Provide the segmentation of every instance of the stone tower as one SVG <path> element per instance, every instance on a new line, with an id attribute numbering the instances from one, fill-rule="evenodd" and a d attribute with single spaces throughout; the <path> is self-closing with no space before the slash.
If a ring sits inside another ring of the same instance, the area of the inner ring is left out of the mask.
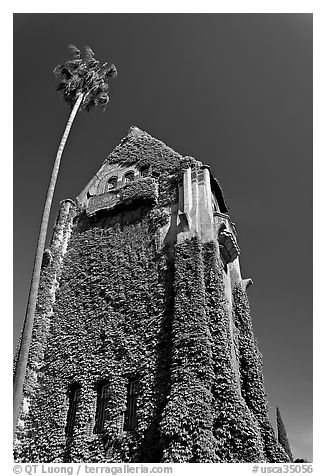
<path id="1" fill-rule="evenodd" d="M 15 443 L 15 460 L 25 462 L 286 462 L 288 457 L 277 441 L 268 418 L 261 359 L 253 334 L 246 289 L 252 280 L 241 277 L 236 230 L 229 216 L 220 186 L 208 167 L 191 157 L 183 157 L 161 142 L 133 126 L 127 135 L 113 151 L 75 201 L 65 199 L 61 204 L 50 247 L 45 251 L 32 340 L 24 389 L 24 396 Z"/>

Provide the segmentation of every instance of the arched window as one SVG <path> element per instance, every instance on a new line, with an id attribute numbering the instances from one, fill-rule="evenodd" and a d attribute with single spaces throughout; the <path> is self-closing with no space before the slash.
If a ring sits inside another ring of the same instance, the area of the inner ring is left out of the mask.
<path id="1" fill-rule="evenodd" d="M 117 177 L 112 177 L 108 180 L 107 189 L 108 191 L 117 188 Z"/>
<path id="2" fill-rule="evenodd" d="M 137 422 L 137 412 L 136 414 L 137 406 L 137 401 L 139 382 L 138 378 L 134 378 L 129 380 L 127 391 L 127 409 L 125 415 L 124 426 L 124 430 L 132 430 L 136 428 Z"/>
<path id="3" fill-rule="evenodd" d="M 96 422 L 94 430 L 94 433 L 102 433 L 104 430 L 104 426 L 105 422 L 108 418 L 108 404 L 112 395 L 112 391 L 110 383 L 103 383 L 99 388 L 98 392 L 97 407 L 96 418 Z"/>
<path id="4" fill-rule="evenodd" d="M 124 180 L 125 184 L 129 183 L 133 181 L 134 181 L 134 172 L 132 171 L 130 171 L 126 173 L 125 176 Z"/>
<path id="5" fill-rule="evenodd" d="M 146 166 L 144 166 L 142 167 L 140 173 L 141 171 L 141 176 L 144 177 L 145 177 L 149 176 L 150 172 L 150 166 L 148 165 Z"/>
<path id="6" fill-rule="evenodd" d="M 80 401 L 81 389 L 81 387 L 75 384 L 71 386 L 69 394 L 69 407 L 67 415 L 67 422 L 65 430 L 66 437 L 72 437 L 73 435 L 73 431 L 75 423 L 77 409 Z"/>

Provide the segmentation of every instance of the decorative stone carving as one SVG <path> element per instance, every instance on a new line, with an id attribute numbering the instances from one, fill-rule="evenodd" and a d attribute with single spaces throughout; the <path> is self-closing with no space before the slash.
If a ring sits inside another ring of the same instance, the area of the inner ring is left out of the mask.
<path id="1" fill-rule="evenodd" d="M 246 278 L 248 279 L 242 279 L 241 282 L 242 289 L 245 291 L 247 290 L 247 288 L 253 284 L 253 280 L 250 278 Z"/>
<path id="2" fill-rule="evenodd" d="M 240 252 L 238 245 L 234 236 L 232 232 L 228 231 L 224 224 L 220 228 L 218 236 L 219 245 L 221 256 L 225 264 L 232 262 L 239 256 Z"/>

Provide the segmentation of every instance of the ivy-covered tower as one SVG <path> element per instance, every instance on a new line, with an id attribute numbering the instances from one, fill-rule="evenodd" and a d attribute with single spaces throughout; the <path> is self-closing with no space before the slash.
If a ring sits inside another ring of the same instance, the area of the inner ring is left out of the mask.
<path id="1" fill-rule="evenodd" d="M 45 253 L 22 405 L 15 443 L 15 461 L 30 462 L 284 462 L 290 459 L 277 441 L 268 417 L 267 403 L 263 382 L 261 355 L 254 339 L 246 291 L 251 280 L 242 278 L 239 265 L 239 251 L 235 227 L 229 216 L 220 186 L 208 167 L 191 157 L 184 157 L 136 127 L 132 127 L 127 135 L 113 151 L 75 201 L 65 199 L 61 204 L 50 247 Z"/>

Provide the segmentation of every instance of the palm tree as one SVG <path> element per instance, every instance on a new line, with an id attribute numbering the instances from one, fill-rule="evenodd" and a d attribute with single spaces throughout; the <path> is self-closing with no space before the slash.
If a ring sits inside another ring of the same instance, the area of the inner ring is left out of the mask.
<path id="1" fill-rule="evenodd" d="M 65 64 L 56 66 L 54 73 L 59 79 L 57 90 L 62 92 L 64 98 L 70 105 L 72 109 L 56 155 L 43 212 L 35 258 L 26 313 L 14 379 L 14 419 L 13 428 L 15 432 L 23 395 L 23 388 L 27 365 L 29 349 L 32 337 L 33 324 L 39 285 L 42 260 L 45 245 L 50 212 L 62 154 L 77 112 L 82 109 L 88 111 L 98 105 L 104 110 L 109 101 L 108 88 L 108 81 L 117 75 L 117 70 L 115 66 L 107 63 L 101 64 L 95 57 L 91 48 L 85 46 L 85 53 L 83 58 L 79 49 L 70 44 L 69 48 L 72 54 L 72 59 L 67 60 Z"/>

